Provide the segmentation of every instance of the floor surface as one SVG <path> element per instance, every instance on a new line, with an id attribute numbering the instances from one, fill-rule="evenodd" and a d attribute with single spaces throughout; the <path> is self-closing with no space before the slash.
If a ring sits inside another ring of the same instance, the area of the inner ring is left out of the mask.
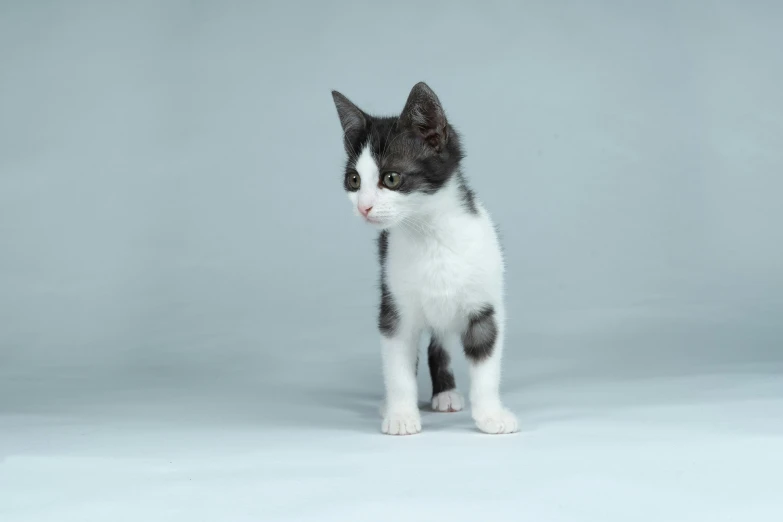
<path id="1" fill-rule="evenodd" d="M 413 437 L 382 436 L 377 408 L 381 396 L 374 353 L 366 353 L 366 377 L 358 370 L 351 379 L 340 373 L 339 365 L 324 364 L 322 382 L 312 379 L 312 387 L 237 380 L 232 386 L 151 385 L 146 389 L 119 386 L 30 402 L 27 408 L 14 406 L 6 393 L 0 420 L 0 518 L 3 522 L 178 521 L 207 520 L 234 521 L 457 520 L 614 521 L 779 521 L 783 515 L 783 376 L 778 372 L 732 365 L 733 370 L 696 371 L 671 349 L 645 368 L 608 362 L 608 352 L 586 359 L 575 353 L 570 365 L 530 355 L 529 365 L 511 353 L 507 359 L 506 399 L 521 418 L 522 432 L 512 436 L 487 436 L 476 431 L 467 412 L 448 414 L 429 412 L 423 400 L 423 432 Z M 466 387 L 464 363 L 457 361 L 458 384 Z M 422 399 L 428 391 L 422 375 Z"/>

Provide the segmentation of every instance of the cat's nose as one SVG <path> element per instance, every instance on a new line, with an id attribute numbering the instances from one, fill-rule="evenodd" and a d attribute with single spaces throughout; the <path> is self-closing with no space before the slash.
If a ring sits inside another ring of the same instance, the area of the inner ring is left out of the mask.
<path id="1" fill-rule="evenodd" d="M 364 207 L 363 206 L 359 206 L 359 209 L 361 213 L 364 217 L 368 217 L 367 216 L 372 209 L 374 207 L 370 206 Z"/>

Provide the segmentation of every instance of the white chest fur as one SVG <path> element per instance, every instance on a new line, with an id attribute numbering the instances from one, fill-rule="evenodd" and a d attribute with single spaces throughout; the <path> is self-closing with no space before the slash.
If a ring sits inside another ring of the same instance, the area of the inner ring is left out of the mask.
<path id="1" fill-rule="evenodd" d="M 387 283 L 403 314 L 419 318 L 424 322 L 421 326 L 431 328 L 436 331 L 447 332 L 459 329 L 467 314 L 483 305 L 499 303 L 502 298 L 502 281 L 503 263 L 496 235 L 488 215 L 481 209 L 478 215 L 448 216 L 448 219 L 434 220 L 420 230 L 402 229 L 390 233 L 387 263 Z"/>

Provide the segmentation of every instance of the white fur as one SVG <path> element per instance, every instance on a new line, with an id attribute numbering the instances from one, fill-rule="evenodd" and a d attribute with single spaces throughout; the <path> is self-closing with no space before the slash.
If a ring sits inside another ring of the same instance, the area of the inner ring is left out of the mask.
<path id="1" fill-rule="evenodd" d="M 454 412 L 461 411 L 463 407 L 464 401 L 460 393 L 456 390 L 449 390 L 440 393 L 432 397 L 432 402 L 431 402 L 433 410 L 441 412 Z"/>
<path id="2" fill-rule="evenodd" d="M 359 155 L 355 164 L 355 168 L 361 179 L 360 189 L 355 192 L 348 192 L 349 198 L 353 204 L 355 214 L 361 216 L 360 208 L 372 208 L 365 220 L 379 229 L 389 228 L 406 223 L 413 219 L 412 215 L 428 196 L 417 194 L 404 195 L 392 190 L 379 187 L 380 171 L 369 147 L 364 147 Z"/>
<path id="3" fill-rule="evenodd" d="M 488 433 L 509 433 L 517 430 L 517 418 L 503 406 L 499 396 L 500 372 L 505 323 L 503 284 L 504 266 L 500 246 L 490 216 L 477 199 L 478 215 L 469 213 L 462 204 L 457 179 L 452 179 L 433 195 L 419 193 L 404 194 L 378 187 L 380 172 L 369 148 L 363 148 L 355 167 L 361 178 L 361 188 L 348 194 L 358 215 L 358 207 L 373 207 L 366 218 L 375 226 L 390 229 L 386 270 L 386 281 L 400 315 L 400 322 L 392 338 L 382 337 L 382 353 L 386 398 L 382 431 L 391 434 L 412 434 L 420 431 L 421 424 L 417 401 L 416 366 L 418 341 L 422 332 L 428 330 L 443 338 L 458 336 L 467 328 L 469 315 L 489 303 L 494 309 L 498 332 L 497 341 L 491 356 L 479 363 L 471 364 L 471 381 L 470 398 L 473 417 L 479 429 Z M 462 403 L 456 394 L 433 398 L 433 408 L 440 410 L 444 404 Z"/>

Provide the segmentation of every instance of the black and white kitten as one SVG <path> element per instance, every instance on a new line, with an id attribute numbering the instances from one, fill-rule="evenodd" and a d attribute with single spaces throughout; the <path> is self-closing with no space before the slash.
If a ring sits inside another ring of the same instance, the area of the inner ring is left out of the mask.
<path id="1" fill-rule="evenodd" d="M 375 117 L 367 114 L 338 92 L 332 92 L 344 133 L 344 143 L 348 156 L 343 183 L 356 214 L 380 230 L 378 242 L 381 271 L 381 292 L 379 320 L 386 399 L 382 411 L 382 432 L 395 435 L 414 434 L 421 431 L 421 418 L 417 403 L 418 343 L 423 330 L 432 334 L 427 354 L 433 387 L 432 408 L 437 411 L 460 411 L 464 401 L 456 390 L 447 347 L 460 343 L 470 363 L 472 415 L 479 429 L 487 433 L 511 433 L 519 429 L 515 415 L 503 406 L 499 394 L 505 320 L 503 271 L 504 263 L 498 239 L 491 217 L 466 184 L 459 167 L 463 154 L 457 133 L 448 122 L 437 95 L 424 83 L 415 84 L 399 117 Z"/>

